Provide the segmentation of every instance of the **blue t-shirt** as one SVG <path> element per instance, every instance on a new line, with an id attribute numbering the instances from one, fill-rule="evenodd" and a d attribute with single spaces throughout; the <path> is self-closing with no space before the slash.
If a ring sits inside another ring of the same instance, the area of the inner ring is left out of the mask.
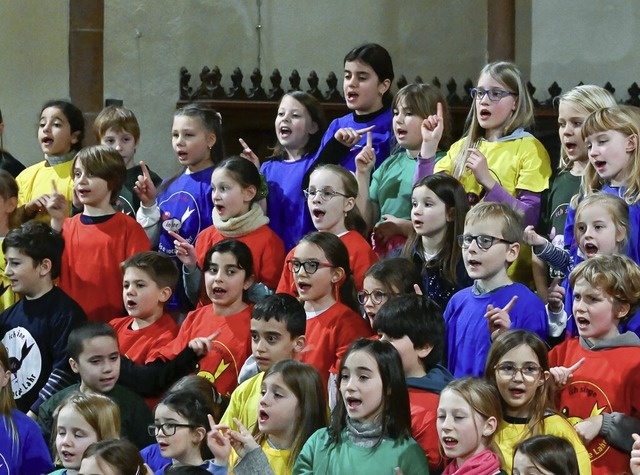
<path id="1" fill-rule="evenodd" d="M 15 474 L 26 475 L 39 475 L 50 472 L 54 469 L 50 453 L 40 429 L 36 423 L 20 411 L 13 409 L 11 413 L 11 418 L 17 432 L 18 448 L 15 444 L 9 426 L 9 422 L 6 416 L 0 414 L 0 475 L 11 475 Z"/>

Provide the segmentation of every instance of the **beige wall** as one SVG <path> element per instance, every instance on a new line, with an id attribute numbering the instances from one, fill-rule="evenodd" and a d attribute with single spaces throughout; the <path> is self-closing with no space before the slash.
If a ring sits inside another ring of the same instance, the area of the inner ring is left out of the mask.
<path id="1" fill-rule="evenodd" d="M 69 98 L 68 48 L 69 14 L 68 0 L 48 0 L 44 2 L 40 0 L 0 0 L 0 106 L 5 124 L 4 147 L 27 165 L 43 159 L 37 140 L 37 127 L 40 109 L 43 103 L 50 99 Z"/>
<path id="2" fill-rule="evenodd" d="M 351 47 L 369 40 L 384 44 L 392 54 L 397 75 L 404 74 L 410 81 L 418 74 L 427 82 L 437 75 L 444 84 L 453 76 L 460 86 L 468 78 L 474 79 L 486 60 L 487 0 L 353 0 L 262 0 L 262 56 L 263 87 L 269 88 L 268 76 L 276 66 L 286 79 L 293 68 L 298 68 L 306 88 L 306 77 L 312 68 L 318 73 L 324 90 L 326 75 L 332 70 L 340 77 L 343 56 Z M 230 87 L 229 75 L 237 65 L 244 71 L 244 86 L 248 89 L 251 70 L 257 66 L 257 1 L 253 0 L 105 0 L 104 85 L 105 98 L 119 98 L 138 115 L 142 130 L 142 142 L 137 154 L 165 176 L 178 168 L 170 146 L 170 126 L 178 95 L 178 70 L 185 65 L 192 74 L 191 87 L 199 86 L 198 74 L 204 65 L 221 67 L 224 87 Z M 556 79 L 565 91 L 580 81 L 602 84 L 609 80 L 617 87 L 616 98 L 627 99 L 627 87 L 636 79 L 636 65 L 640 63 L 636 23 L 640 20 L 640 1 L 586 2 L 582 0 L 516 0 L 516 61 L 538 89 L 537 99 L 548 98 L 547 87 Z M 68 0 L 0 0 L 0 104 L 6 121 L 5 146 L 27 164 L 42 158 L 35 138 L 38 108 L 49 98 L 68 97 Z"/>

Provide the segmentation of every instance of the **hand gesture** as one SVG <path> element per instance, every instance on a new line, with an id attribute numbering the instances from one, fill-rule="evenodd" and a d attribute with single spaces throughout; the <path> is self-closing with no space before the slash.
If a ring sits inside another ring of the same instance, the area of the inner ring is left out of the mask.
<path id="1" fill-rule="evenodd" d="M 63 195 L 58 192 L 55 180 L 52 180 L 52 194 L 47 195 L 46 206 L 47 211 L 51 218 L 51 228 L 61 232 L 63 220 L 69 215 L 68 207 L 68 203 L 64 195 Z"/>
<path id="2" fill-rule="evenodd" d="M 640 437 L 637 433 L 632 434 L 634 441 L 632 448 L 631 454 L 630 467 L 632 475 L 640 475 Z"/>
<path id="3" fill-rule="evenodd" d="M 206 337 L 196 337 L 189 341 L 188 347 L 195 352 L 197 356 L 201 357 L 207 354 L 211 349 L 211 344 L 219 334 L 221 330 L 219 330 Z"/>
<path id="4" fill-rule="evenodd" d="M 142 171 L 142 175 L 138 175 L 138 178 L 135 183 L 134 187 L 134 191 L 139 198 L 143 206 L 148 207 L 153 206 L 156 200 L 157 192 L 156 188 L 151 178 L 149 170 L 145 163 L 141 161 L 140 164 Z"/>
<path id="5" fill-rule="evenodd" d="M 376 160 L 376 154 L 372 144 L 372 137 L 371 132 L 367 132 L 367 136 L 366 145 L 355 158 L 356 172 L 363 175 L 370 176 L 372 170 L 373 170 Z"/>
<path id="6" fill-rule="evenodd" d="M 478 150 L 474 148 L 470 148 L 468 151 L 468 155 L 465 164 L 467 169 L 469 169 L 473 174 L 477 182 L 487 190 L 491 190 L 495 185 L 497 183 L 491 174 L 488 165 L 486 157 Z"/>
<path id="7" fill-rule="evenodd" d="M 492 304 L 487 305 L 487 311 L 484 315 L 488 322 L 492 342 L 502 332 L 509 330 L 511 323 L 509 312 L 515 304 L 518 298 L 518 295 L 512 297 L 505 307 L 501 308 L 495 308 Z"/>
<path id="8" fill-rule="evenodd" d="M 545 238 L 536 233 L 533 225 L 528 225 L 524 231 L 523 238 L 524 242 L 532 246 L 536 245 L 543 246 L 548 242 Z"/>
<path id="9" fill-rule="evenodd" d="M 392 215 L 386 214 L 382 216 L 383 221 L 380 222 L 374 227 L 373 232 L 376 245 L 384 246 L 388 240 L 397 235 L 404 235 L 401 225 L 404 220 L 399 219 Z"/>
<path id="10" fill-rule="evenodd" d="M 550 372 L 555 382 L 558 389 L 561 389 L 565 387 L 570 379 L 572 378 L 574 373 L 584 362 L 585 358 L 583 357 L 577 362 L 569 368 L 563 366 L 550 368 Z"/>
<path id="11" fill-rule="evenodd" d="M 232 446 L 240 458 L 242 458 L 249 452 L 259 447 L 259 446 L 252 435 L 237 418 L 233 418 L 234 422 L 238 428 L 238 431 L 231 430 L 228 434 Z"/>
<path id="12" fill-rule="evenodd" d="M 25 212 L 29 218 L 33 217 L 40 212 L 46 211 L 47 202 L 49 198 L 50 194 L 44 194 L 32 200 L 25 205 Z"/>
<path id="13" fill-rule="evenodd" d="M 576 432 L 581 439 L 584 445 L 587 446 L 597 437 L 600 432 L 602 426 L 603 420 L 603 416 L 601 415 L 590 417 L 579 422 L 574 425 Z"/>
<path id="14" fill-rule="evenodd" d="M 229 458 L 231 450 L 231 444 L 229 439 L 226 434 L 230 428 L 225 425 L 217 425 L 212 415 L 208 413 L 208 417 L 210 428 L 210 430 L 207 434 L 207 445 L 214 457 L 217 464 L 225 466 L 228 465 Z"/>
<path id="15" fill-rule="evenodd" d="M 350 148 L 359 143 L 362 138 L 364 134 L 369 132 L 375 128 L 375 125 L 373 125 L 368 127 L 360 129 L 348 128 L 342 128 L 338 129 L 334 135 L 335 139 L 342 144 Z"/>
<path id="16" fill-rule="evenodd" d="M 443 108 L 442 103 L 438 102 L 437 107 L 436 115 L 430 115 L 422 122 L 421 129 L 422 140 L 421 157 L 428 158 L 435 156 L 437 151 L 438 145 L 443 134 L 444 129 Z"/>
<path id="17" fill-rule="evenodd" d="M 244 150 L 240 154 L 241 157 L 246 159 L 253 163 L 256 167 L 256 168 L 260 169 L 260 160 L 257 156 L 242 138 L 240 138 L 239 141 Z"/>
<path id="18" fill-rule="evenodd" d="M 176 251 L 176 256 L 189 271 L 193 271 L 197 266 L 197 258 L 194 246 L 181 236 L 173 231 L 169 231 L 168 234 L 174 238 L 174 244 Z"/>
<path id="19" fill-rule="evenodd" d="M 548 307 L 550 312 L 557 313 L 562 311 L 564 303 L 566 290 L 560 283 L 562 279 L 560 276 L 554 278 L 548 289 L 547 296 L 547 301 Z"/>

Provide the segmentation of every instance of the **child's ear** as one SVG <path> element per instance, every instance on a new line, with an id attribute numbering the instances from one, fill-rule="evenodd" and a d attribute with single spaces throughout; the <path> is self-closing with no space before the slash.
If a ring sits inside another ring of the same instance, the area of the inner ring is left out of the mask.
<path id="1" fill-rule="evenodd" d="M 489 437 L 493 435 L 497 429 L 497 424 L 498 426 L 497 419 L 492 416 L 487 419 L 486 420 L 483 427 L 482 434 L 485 437 Z"/>
<path id="2" fill-rule="evenodd" d="M 319 131 L 319 127 L 317 123 L 314 121 L 313 120 L 310 127 L 309 128 L 309 132 L 308 130 L 309 135 L 312 135 L 318 132 Z"/>
<path id="3" fill-rule="evenodd" d="M 215 133 L 211 132 L 207 135 L 207 145 L 209 149 L 213 148 L 213 147 L 217 141 L 217 137 Z"/>
<path id="4" fill-rule="evenodd" d="M 207 432 L 205 428 L 203 427 L 196 427 L 198 428 L 194 428 L 192 433 L 193 435 L 192 441 L 194 445 L 199 446 L 202 442 L 207 436 Z"/>
<path id="5" fill-rule="evenodd" d="M 11 213 L 16 210 L 17 206 L 18 198 L 16 197 L 11 197 L 6 201 L 7 213 Z"/>
<path id="6" fill-rule="evenodd" d="M 539 380 L 538 382 L 538 386 L 544 386 L 549 379 L 550 375 L 550 372 L 548 371 L 543 371 L 542 376 Z"/>
<path id="7" fill-rule="evenodd" d="M 0 373 L 0 389 L 4 388 L 10 381 L 11 379 L 11 370 L 7 370 L 2 373 Z"/>
<path id="8" fill-rule="evenodd" d="M 306 336 L 302 335 L 295 338 L 294 337 L 293 347 L 293 351 L 296 355 L 301 353 L 304 349 L 306 345 Z"/>
<path id="9" fill-rule="evenodd" d="M 78 131 L 76 131 L 72 133 L 70 139 L 71 144 L 77 144 L 79 140 L 80 134 L 82 132 Z"/>
<path id="10" fill-rule="evenodd" d="M 252 275 L 246 278 L 243 285 L 243 289 L 246 290 L 247 290 L 254 284 L 255 280 L 255 275 L 252 274 Z"/>
<path id="11" fill-rule="evenodd" d="M 354 197 L 350 197 L 345 200 L 345 204 L 343 210 L 345 213 L 345 214 L 351 210 L 355 207 L 355 199 Z"/>
<path id="12" fill-rule="evenodd" d="M 250 202 L 255 198 L 257 194 L 257 190 L 255 186 L 251 185 L 245 188 L 242 188 L 242 194 L 244 203 L 245 202 Z"/>
<path id="13" fill-rule="evenodd" d="M 422 359 L 426 357 L 430 354 L 433 349 L 433 345 L 429 344 L 427 344 L 420 348 L 416 348 L 417 354 L 418 357 Z"/>
<path id="14" fill-rule="evenodd" d="M 39 267 L 39 274 L 42 278 L 43 277 L 47 275 L 50 274 L 52 267 L 52 263 L 50 259 L 48 258 L 44 258 L 40 263 L 38 267 Z"/>
<path id="15" fill-rule="evenodd" d="M 78 364 L 73 358 L 69 358 L 69 365 L 72 371 L 77 374 L 79 373 L 79 369 Z"/>
<path id="16" fill-rule="evenodd" d="M 626 153 L 627 152 L 631 152 L 635 150 L 637 148 L 638 144 L 638 137 L 636 134 L 632 134 L 627 137 Z"/>
<path id="17" fill-rule="evenodd" d="M 159 301 L 164 304 L 165 303 L 170 299 L 173 292 L 171 288 L 171 287 L 166 286 L 168 287 L 161 288 L 160 291 L 160 296 Z"/>
<path id="18" fill-rule="evenodd" d="M 509 244 L 508 247 L 506 257 L 506 261 L 510 264 L 514 262 L 517 258 L 519 254 L 520 248 L 520 244 L 516 242 L 516 243 Z"/>
<path id="19" fill-rule="evenodd" d="M 615 308 L 615 312 L 616 312 L 615 318 L 620 320 L 626 317 L 628 314 L 630 310 L 630 304 L 628 303 L 617 303 Z"/>
<path id="20" fill-rule="evenodd" d="M 331 282 L 335 284 L 341 281 L 342 281 L 345 276 L 345 272 L 343 268 L 341 267 L 332 268 L 333 274 L 331 281 Z"/>
<path id="21" fill-rule="evenodd" d="M 379 83 L 378 88 L 378 92 L 380 96 L 383 96 L 389 89 L 391 85 L 391 80 L 387 78 Z"/>

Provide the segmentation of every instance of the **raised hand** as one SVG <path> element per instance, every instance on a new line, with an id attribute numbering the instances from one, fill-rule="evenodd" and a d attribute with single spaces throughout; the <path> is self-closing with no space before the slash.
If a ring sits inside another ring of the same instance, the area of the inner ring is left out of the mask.
<path id="1" fill-rule="evenodd" d="M 226 434 L 230 428 L 225 425 L 218 425 L 211 414 L 208 414 L 208 418 L 210 427 L 210 430 L 207 434 L 207 445 L 214 457 L 216 464 L 226 466 L 228 463 L 231 450 L 231 444 L 229 439 Z"/>
<path id="2" fill-rule="evenodd" d="M 550 368 L 550 372 L 555 382 L 558 389 L 561 389 L 567 385 L 568 381 L 572 378 L 574 373 L 584 362 L 585 358 L 583 357 L 570 367 L 569 368 L 561 366 L 557 367 Z"/>
<path id="3" fill-rule="evenodd" d="M 194 246 L 191 244 L 184 238 L 178 234 L 172 231 L 167 232 L 174 240 L 174 244 L 176 251 L 176 256 L 189 271 L 193 271 L 197 266 L 197 258 Z"/>
<path id="4" fill-rule="evenodd" d="M 339 142 L 344 145 L 350 148 L 359 143 L 363 135 L 371 131 L 376 127 L 373 125 L 368 127 L 360 129 L 348 128 L 340 128 L 335 132 L 334 137 Z"/>
<path id="5" fill-rule="evenodd" d="M 68 203 L 64 195 L 63 195 L 58 192 L 55 180 L 52 180 L 52 194 L 46 195 L 46 209 L 51 218 L 51 228 L 61 232 L 63 220 L 69 215 L 68 207 Z"/>
<path id="6" fill-rule="evenodd" d="M 242 458 L 249 452 L 259 447 L 253 436 L 236 417 L 232 419 L 238 428 L 238 431 L 231 430 L 228 433 L 229 438 L 232 446 L 240 458 Z"/>
<path id="7" fill-rule="evenodd" d="M 436 114 L 428 116 L 422 123 L 421 127 L 422 143 L 420 155 L 425 158 L 435 157 L 439 143 L 443 135 L 444 129 L 443 107 L 440 101 L 437 105 Z"/>
<path id="8" fill-rule="evenodd" d="M 155 204 L 157 195 L 157 190 L 151 178 L 149 170 L 145 163 L 141 161 L 140 164 L 142 171 L 142 175 L 138 175 L 138 178 L 135 183 L 134 187 L 134 191 L 139 198 L 143 206 L 150 207 Z"/>
<path id="9" fill-rule="evenodd" d="M 366 144 L 360 152 L 355 158 L 356 172 L 369 176 L 374 167 L 376 160 L 376 155 L 375 150 L 373 147 L 372 135 L 371 132 L 367 132 L 367 137 Z"/>
<path id="10" fill-rule="evenodd" d="M 544 246 L 548 241 L 543 237 L 536 233 L 533 225 L 528 225 L 525 229 L 523 234 L 523 238 L 524 242 L 532 246 L 537 245 Z"/>
<path id="11" fill-rule="evenodd" d="M 260 170 L 260 160 L 257 156 L 242 138 L 239 138 L 239 142 L 243 148 L 243 150 L 240 155 L 241 157 L 246 159 L 253 163 Z"/>
<path id="12" fill-rule="evenodd" d="M 501 308 L 497 308 L 490 304 L 487 307 L 487 312 L 485 313 L 485 317 L 488 321 L 489 329 L 492 341 L 502 332 L 509 330 L 511 323 L 509 312 L 515 304 L 518 298 L 518 295 L 512 297 L 505 307 Z"/>
<path id="13" fill-rule="evenodd" d="M 188 347 L 196 353 L 199 357 L 206 355 L 211 349 L 211 344 L 217 337 L 220 333 L 220 329 L 206 337 L 196 337 L 189 341 Z"/>
<path id="14" fill-rule="evenodd" d="M 547 301 L 548 307 L 550 312 L 557 313 L 562 311 L 564 303 L 566 290 L 560 283 L 563 277 L 557 276 L 553 280 L 548 289 L 547 296 Z"/>

